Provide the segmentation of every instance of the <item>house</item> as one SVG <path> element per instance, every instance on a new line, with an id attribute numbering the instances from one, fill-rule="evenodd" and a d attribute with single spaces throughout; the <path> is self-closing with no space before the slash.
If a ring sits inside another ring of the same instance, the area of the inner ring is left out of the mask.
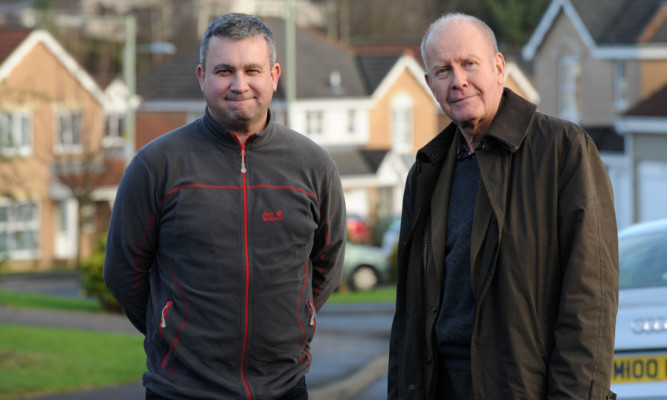
<path id="1" fill-rule="evenodd" d="M 636 114 L 625 114 L 653 95 L 667 84 L 667 9 L 663 0 L 553 0 L 546 10 L 532 36 L 523 49 L 524 59 L 533 63 L 535 84 L 540 94 L 540 108 L 542 112 L 579 123 L 591 134 L 608 169 L 615 192 L 616 213 L 620 228 L 638 221 L 667 216 L 667 210 L 660 206 L 661 198 L 644 193 L 640 204 L 632 191 L 643 186 L 659 193 L 667 183 L 663 179 L 657 181 L 642 173 L 642 168 L 630 168 L 642 162 L 632 159 L 637 156 L 635 151 L 645 137 L 638 134 L 633 137 L 628 132 L 615 129 L 628 124 L 616 124 L 617 118 L 632 118 Z M 650 142 L 645 142 L 648 147 L 658 145 L 654 133 Z"/>
<path id="2" fill-rule="evenodd" d="M 339 166 L 349 212 L 366 218 L 400 213 L 404 181 L 416 151 L 438 132 L 438 108 L 425 82 L 423 69 L 412 55 L 401 52 L 390 54 L 357 54 L 354 48 L 335 40 L 312 28 L 297 28 L 296 33 L 296 97 L 290 108 L 290 126 L 327 148 Z M 205 107 L 195 73 L 199 48 L 181 54 L 137 80 L 137 93 L 143 98 L 137 113 L 137 149 L 154 138 L 202 115 Z M 288 120 L 285 96 L 286 70 L 291 67 L 285 60 L 285 23 L 280 19 L 265 18 L 276 38 L 278 57 L 283 73 L 271 107 L 278 121 L 284 123 Z"/>
<path id="3" fill-rule="evenodd" d="M 114 161 L 104 157 L 101 146 L 104 133 L 105 95 L 97 84 L 46 30 L 0 30 L 0 152 L 2 156 L 0 166 L 0 257 L 14 270 L 74 266 L 78 257 L 87 257 L 100 232 L 106 231 L 109 212 L 107 199 L 94 191 L 100 185 L 118 181 L 119 177 L 108 173 L 108 165 Z"/>
<path id="4" fill-rule="evenodd" d="M 667 198 L 667 185 L 665 181 L 667 174 L 667 84 L 660 89 L 641 101 L 629 110 L 616 118 L 615 129 L 625 137 L 627 153 L 626 164 L 628 179 L 625 191 L 631 194 L 630 202 L 632 206 L 630 213 L 634 221 L 644 221 L 666 216 L 664 199 Z"/>

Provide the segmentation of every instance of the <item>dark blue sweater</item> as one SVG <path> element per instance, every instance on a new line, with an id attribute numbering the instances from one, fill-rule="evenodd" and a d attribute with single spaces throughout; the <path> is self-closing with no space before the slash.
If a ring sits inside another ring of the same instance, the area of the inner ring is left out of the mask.
<path id="1" fill-rule="evenodd" d="M 460 369 L 471 369 L 471 361 L 470 344 L 474 322 L 475 304 L 471 287 L 470 253 L 472 225 L 480 173 L 476 157 L 472 154 L 457 161 L 452 183 L 448 208 L 445 262 L 443 277 L 443 298 L 435 328 L 441 364 L 447 368 Z"/>

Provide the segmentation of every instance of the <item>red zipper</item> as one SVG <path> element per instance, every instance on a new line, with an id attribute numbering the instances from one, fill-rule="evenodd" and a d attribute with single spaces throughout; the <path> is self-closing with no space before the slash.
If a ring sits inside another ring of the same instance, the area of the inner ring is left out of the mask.
<path id="1" fill-rule="evenodd" d="M 236 137 L 241 147 L 241 168 L 243 192 L 243 206 L 244 228 L 244 243 L 245 265 L 245 290 L 244 331 L 243 348 L 241 366 L 241 377 L 248 395 L 248 400 L 252 400 L 252 396 L 244 372 L 246 356 L 248 333 L 249 303 L 249 291 L 250 269 L 249 260 L 248 237 L 248 208 L 247 195 L 246 166 L 245 162 L 246 158 L 246 145 L 248 138 L 244 144 Z"/>

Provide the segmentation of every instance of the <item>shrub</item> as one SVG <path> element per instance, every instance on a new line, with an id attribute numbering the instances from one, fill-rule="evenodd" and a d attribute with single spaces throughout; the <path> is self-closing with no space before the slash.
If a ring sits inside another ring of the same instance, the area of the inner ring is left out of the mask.
<path id="1" fill-rule="evenodd" d="M 120 313 L 122 309 L 110 293 L 103 279 L 103 269 L 106 246 L 106 236 L 103 236 L 98 243 L 90 258 L 81 262 L 80 269 L 82 273 L 82 286 L 85 294 L 96 298 L 105 311 Z"/>

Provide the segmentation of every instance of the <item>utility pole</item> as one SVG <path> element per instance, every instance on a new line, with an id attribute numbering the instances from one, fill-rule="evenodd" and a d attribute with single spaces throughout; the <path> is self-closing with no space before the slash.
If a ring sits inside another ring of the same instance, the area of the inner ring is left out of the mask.
<path id="1" fill-rule="evenodd" d="M 132 103 L 135 97 L 136 85 L 135 81 L 136 77 L 136 20 L 134 16 L 129 15 L 125 17 L 125 40 L 123 66 L 123 75 L 127 89 L 127 102 L 125 132 L 125 157 L 126 165 L 128 165 L 132 159 L 136 150 L 135 147 L 136 137 L 135 114 L 134 108 Z"/>
<path id="2" fill-rule="evenodd" d="M 286 83 L 285 87 L 286 119 L 286 125 L 291 128 L 293 127 L 293 106 L 296 96 L 296 68 L 295 51 L 296 53 L 294 14 L 294 5 L 293 0 L 286 0 L 286 27 L 285 25 L 286 33 Z"/>

